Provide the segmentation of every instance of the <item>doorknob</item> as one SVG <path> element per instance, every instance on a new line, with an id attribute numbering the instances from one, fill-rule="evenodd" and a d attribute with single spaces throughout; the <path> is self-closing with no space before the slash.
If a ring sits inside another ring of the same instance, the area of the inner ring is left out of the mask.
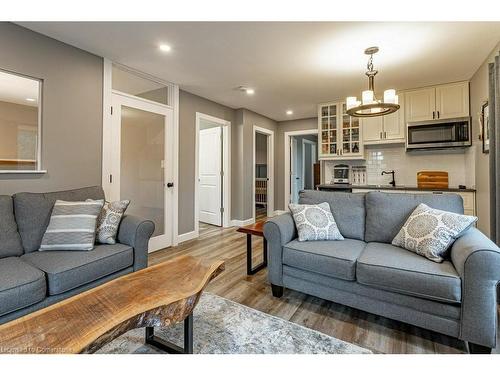
<path id="1" fill-rule="evenodd" d="M 165 185 L 169 188 L 171 188 L 175 185 L 174 184 L 173 182 L 169 182 Z"/>

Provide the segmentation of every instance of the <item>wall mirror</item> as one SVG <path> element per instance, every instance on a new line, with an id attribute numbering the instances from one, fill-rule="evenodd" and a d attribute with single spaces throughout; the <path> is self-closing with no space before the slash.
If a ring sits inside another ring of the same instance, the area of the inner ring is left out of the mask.
<path id="1" fill-rule="evenodd" d="M 41 172 L 41 102 L 42 84 L 41 80 L 6 71 L 0 69 L 0 173 L 20 173 Z"/>

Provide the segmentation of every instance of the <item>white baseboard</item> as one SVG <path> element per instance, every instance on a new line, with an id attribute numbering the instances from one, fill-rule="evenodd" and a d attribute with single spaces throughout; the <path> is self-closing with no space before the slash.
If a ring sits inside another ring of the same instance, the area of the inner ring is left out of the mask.
<path id="1" fill-rule="evenodd" d="M 276 216 L 289 212 L 290 211 L 280 210 L 275 210 L 272 215 L 273 217 Z"/>
<path id="2" fill-rule="evenodd" d="M 199 233 L 196 231 L 190 231 L 192 232 L 182 233 L 184 234 L 179 234 L 177 238 L 179 244 L 186 241 L 199 237 Z"/>
<path id="3" fill-rule="evenodd" d="M 254 219 L 252 218 L 244 220 L 237 220 L 235 219 L 231 220 L 231 225 L 233 226 L 237 226 L 239 227 L 249 225 L 254 223 Z"/>

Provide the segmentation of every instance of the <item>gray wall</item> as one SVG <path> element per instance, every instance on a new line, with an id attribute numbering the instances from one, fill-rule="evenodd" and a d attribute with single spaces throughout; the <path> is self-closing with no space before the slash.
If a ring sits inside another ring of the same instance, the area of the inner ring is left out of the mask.
<path id="1" fill-rule="evenodd" d="M 37 192 L 59 190 L 101 184 L 102 106 L 102 58 L 96 56 L 10 23 L 0 22 L 0 68 L 43 79 L 42 114 L 42 167 L 48 170 L 48 174 L 38 175 L 0 175 L 0 194 L 11 194 L 22 191 L 30 191 Z"/>
<path id="2" fill-rule="evenodd" d="M 196 111 L 205 114 L 224 119 L 231 122 L 231 219 L 244 220 L 252 218 L 254 207 L 252 207 L 253 195 L 252 187 L 253 135 L 253 125 L 276 131 L 277 123 L 273 120 L 245 109 L 233 109 L 190 93 L 180 90 L 179 107 L 179 137 L 180 141 L 179 152 L 179 208 L 179 234 L 187 233 L 194 230 L 195 158 L 194 150 L 196 131 Z"/>
<path id="3" fill-rule="evenodd" d="M 187 233 L 194 230 L 194 222 L 195 214 L 194 209 L 195 187 L 195 152 L 196 122 L 196 112 L 198 112 L 220 118 L 231 122 L 232 166 L 232 172 L 237 164 L 237 150 L 234 149 L 237 142 L 236 137 L 239 135 L 235 131 L 235 110 L 217 103 L 190 93 L 180 90 L 179 97 L 179 205 L 178 222 L 179 234 Z M 238 204 L 235 204 L 239 198 L 232 188 L 232 217 L 237 211 Z M 232 186 L 235 182 L 235 173 L 232 173 Z"/>
<path id="4" fill-rule="evenodd" d="M 489 172 L 489 155 L 482 153 L 482 142 L 478 138 L 480 125 L 479 124 L 479 116 L 482 104 L 488 99 L 488 63 L 492 62 L 495 56 L 500 50 L 500 42 L 480 67 L 473 76 L 470 81 L 470 107 L 472 120 L 473 136 L 473 145 L 475 153 L 475 175 L 477 207 L 478 223 L 478 228 L 488 236 L 490 232 L 490 205 Z"/>
<path id="5" fill-rule="evenodd" d="M 284 181 L 285 177 L 285 171 L 284 173 L 285 163 L 284 136 L 285 132 L 301 130 L 317 130 L 317 118 L 310 118 L 308 119 L 304 119 L 278 122 L 277 131 L 275 135 L 275 209 L 280 210 L 288 209 L 287 208 L 284 203 L 285 187 Z"/>

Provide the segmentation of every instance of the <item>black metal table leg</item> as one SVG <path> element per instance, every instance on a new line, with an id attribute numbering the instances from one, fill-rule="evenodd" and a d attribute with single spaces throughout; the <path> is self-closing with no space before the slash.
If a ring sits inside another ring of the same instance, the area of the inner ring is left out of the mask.
<path id="1" fill-rule="evenodd" d="M 254 267 L 252 267 L 252 235 L 249 233 L 247 233 L 247 275 L 252 275 L 256 273 L 267 266 L 267 241 L 264 237 L 263 239 L 263 262 L 258 265 Z"/>
<path id="2" fill-rule="evenodd" d="M 146 327 L 145 341 L 146 343 L 167 353 L 174 354 L 193 354 L 193 316 L 191 313 L 184 321 L 184 347 L 181 347 L 174 344 L 166 341 L 154 335 L 154 327 Z"/>

